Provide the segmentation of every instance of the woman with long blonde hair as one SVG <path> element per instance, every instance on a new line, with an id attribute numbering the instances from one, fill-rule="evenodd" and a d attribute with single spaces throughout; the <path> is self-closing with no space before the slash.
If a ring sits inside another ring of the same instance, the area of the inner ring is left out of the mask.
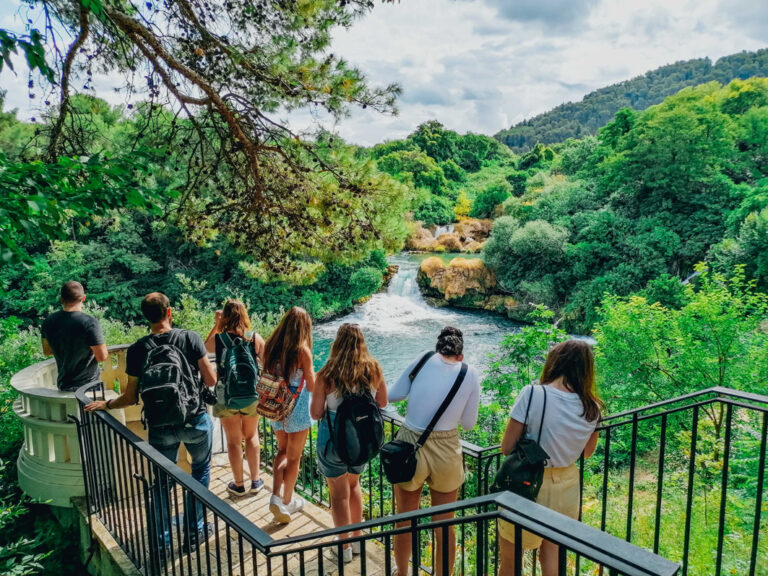
<path id="1" fill-rule="evenodd" d="M 586 459 L 594 453 L 598 438 L 597 426 L 600 420 L 603 404 L 596 393 L 594 383 L 594 358 L 590 344 L 573 339 L 558 344 L 549 352 L 540 379 L 541 385 L 525 386 L 519 394 L 513 406 L 501 446 L 503 455 L 511 454 L 524 432 L 528 437 L 536 438 L 540 435 L 540 445 L 549 456 L 536 502 L 572 518 L 578 518 L 580 495 L 579 471 L 575 463 L 583 453 Z M 530 533 L 522 532 L 522 549 L 540 548 L 539 559 L 542 569 L 542 576 L 552 576 L 558 573 L 558 545 Z M 513 524 L 500 520 L 498 525 L 500 560 L 499 576 L 511 576 L 514 572 L 515 548 L 515 530 Z"/>
<path id="2" fill-rule="evenodd" d="M 228 455 L 234 481 L 227 485 L 228 493 L 234 496 L 241 496 L 249 493 L 254 494 L 263 488 L 264 483 L 260 476 L 260 446 L 258 432 L 259 417 L 256 408 L 258 402 L 255 394 L 253 403 L 245 407 L 231 408 L 226 405 L 223 390 L 223 378 L 226 371 L 224 364 L 227 349 L 241 341 L 246 341 L 255 366 L 264 351 L 264 339 L 258 334 L 251 331 L 250 319 L 245 304 L 239 300 L 228 300 L 222 310 L 215 311 L 215 324 L 204 343 L 209 353 L 215 353 L 218 379 L 217 388 L 217 402 L 213 408 L 213 414 L 220 419 L 226 436 Z M 245 453 L 250 474 L 250 483 L 247 488 L 244 483 L 243 444 L 245 442 Z M 254 372 L 254 381 L 258 373 Z M 255 390 L 256 382 L 252 384 Z"/>
<path id="3" fill-rule="evenodd" d="M 287 381 L 291 393 L 298 395 L 294 408 L 283 421 L 271 421 L 276 437 L 278 446 L 273 467 L 273 492 L 270 502 L 270 510 L 277 522 L 290 523 L 292 515 L 300 511 L 306 502 L 294 493 L 300 462 L 307 437 L 312 424 L 309 411 L 310 397 L 315 388 L 313 361 L 312 321 L 309 315 L 303 308 L 293 307 L 285 313 L 278 326 L 265 343 L 264 356 L 264 371 Z"/>
<path id="4" fill-rule="evenodd" d="M 346 397 L 370 394 L 381 409 L 387 405 L 387 392 L 381 366 L 369 353 L 362 331 L 358 325 L 346 323 L 339 328 L 327 362 L 317 375 L 317 382 L 311 404 L 311 416 L 318 421 L 318 468 L 325 477 L 329 487 L 332 517 L 335 526 L 339 527 L 361 522 L 363 509 L 362 495 L 359 478 L 366 465 L 349 466 L 340 457 L 331 439 L 331 427 L 335 421 L 336 412 Z M 359 553 L 359 542 L 343 548 L 343 562 L 351 562 L 353 553 Z"/>

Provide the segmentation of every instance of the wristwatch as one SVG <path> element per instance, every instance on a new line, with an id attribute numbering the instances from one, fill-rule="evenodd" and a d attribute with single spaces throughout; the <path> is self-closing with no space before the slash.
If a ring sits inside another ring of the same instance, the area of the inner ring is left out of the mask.
<path id="1" fill-rule="evenodd" d="M 110 403 L 112 399 L 110 399 L 106 401 L 105 406 L 107 410 L 110 410 Z"/>

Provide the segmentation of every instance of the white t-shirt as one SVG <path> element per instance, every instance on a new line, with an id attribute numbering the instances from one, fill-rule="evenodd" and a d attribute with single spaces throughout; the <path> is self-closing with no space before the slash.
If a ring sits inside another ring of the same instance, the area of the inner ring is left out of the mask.
<path id="1" fill-rule="evenodd" d="M 458 378 L 462 363 L 445 360 L 440 354 L 436 354 L 427 361 L 412 383 L 408 377 L 426 352 L 417 357 L 406 369 L 392 387 L 388 389 L 389 402 L 397 402 L 408 397 L 408 404 L 405 426 L 414 431 L 424 431 Z M 434 431 L 455 430 L 459 423 L 466 430 L 472 429 L 477 422 L 480 393 L 480 381 L 478 372 L 473 366 L 469 366 L 466 376 L 456 395 L 435 426 Z"/>
<path id="2" fill-rule="evenodd" d="M 590 422 L 582 415 L 584 411 L 583 405 L 577 393 L 562 391 L 551 386 L 533 386 L 529 385 L 524 387 L 516 399 L 510 413 L 510 418 L 524 424 L 532 387 L 533 397 L 528 419 L 526 436 L 534 440 L 538 438 L 544 401 L 544 388 L 546 387 L 546 407 L 540 444 L 550 457 L 547 463 L 548 467 L 567 467 L 578 460 L 597 425 L 599 420 Z"/>

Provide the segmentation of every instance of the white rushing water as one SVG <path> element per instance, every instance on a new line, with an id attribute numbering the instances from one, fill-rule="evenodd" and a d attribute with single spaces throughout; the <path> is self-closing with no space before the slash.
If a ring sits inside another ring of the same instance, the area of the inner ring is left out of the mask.
<path id="1" fill-rule="evenodd" d="M 450 234 L 454 232 L 455 228 L 454 224 L 448 224 L 441 226 L 436 226 L 434 237 L 439 238 L 443 234 Z"/>
<path id="2" fill-rule="evenodd" d="M 399 266 L 399 271 L 392 280 L 387 291 L 375 295 L 348 315 L 328 323 L 317 325 L 315 333 L 315 353 L 320 362 L 325 360 L 338 327 L 345 322 L 357 323 L 363 329 L 370 351 L 381 362 L 388 382 L 397 377 L 420 352 L 434 348 L 437 336 L 442 328 L 450 325 L 460 329 L 464 332 L 466 360 L 482 370 L 488 365 L 488 354 L 496 349 L 498 344 L 506 333 L 517 329 L 516 325 L 501 317 L 488 313 L 436 307 L 429 304 L 420 293 L 417 283 L 418 268 L 423 257 L 408 255 L 399 255 L 391 258 L 391 263 Z"/>

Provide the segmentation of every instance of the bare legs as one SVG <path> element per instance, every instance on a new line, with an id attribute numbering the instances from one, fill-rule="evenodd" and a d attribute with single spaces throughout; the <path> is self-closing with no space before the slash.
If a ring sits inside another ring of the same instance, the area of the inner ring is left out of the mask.
<path id="1" fill-rule="evenodd" d="M 543 576 L 556 576 L 558 573 L 557 560 L 558 562 L 558 546 L 547 540 L 543 540 L 538 554 Z M 500 537 L 499 540 L 499 551 L 500 557 L 499 576 L 513 576 L 515 567 L 515 559 L 514 555 L 515 543 Z"/>
<path id="2" fill-rule="evenodd" d="M 282 502 L 287 505 L 291 502 L 299 470 L 300 462 L 309 429 L 289 434 L 281 430 L 275 430 L 278 448 L 273 467 L 273 495 L 280 497 L 282 491 Z"/>
<path id="3" fill-rule="evenodd" d="M 228 456 L 236 486 L 242 486 L 244 482 L 243 463 L 243 440 L 245 440 L 245 452 L 248 463 L 251 481 L 259 479 L 260 461 L 260 446 L 258 434 L 258 417 L 244 417 L 240 414 L 220 419 L 226 433 Z"/>
<path id="4" fill-rule="evenodd" d="M 443 529 L 435 529 L 436 551 L 436 575 L 441 576 L 447 576 L 452 573 L 455 559 L 455 551 L 456 547 L 454 529 L 450 526 L 448 537 L 449 548 L 448 552 L 449 564 L 447 571 L 443 565 Z M 402 576 L 408 574 L 408 565 L 412 551 L 411 534 L 406 533 L 394 537 L 395 557 L 398 573 Z M 407 491 L 395 485 L 396 508 L 398 513 L 412 511 L 418 509 L 420 501 L 421 491 Z M 431 505 L 435 506 L 456 501 L 458 490 L 446 493 L 430 490 Z M 434 516 L 433 521 L 453 518 L 453 512 Z"/>
<path id="5" fill-rule="evenodd" d="M 326 478 L 329 487 L 331 507 L 331 512 L 335 528 L 362 522 L 362 494 L 359 482 L 359 475 L 348 473 L 336 478 Z M 350 536 L 350 534 L 342 534 L 338 536 L 343 539 Z"/>
<path id="6" fill-rule="evenodd" d="M 444 555 L 443 548 L 443 531 L 446 528 L 439 528 L 435 530 L 436 552 L 436 574 L 439 576 L 447 576 L 453 574 L 456 550 L 456 544 L 454 530 L 453 526 L 449 526 L 447 540 L 449 548 L 447 556 L 449 564 L 446 571 L 443 560 Z M 445 493 L 430 489 L 431 502 L 431 506 L 437 506 L 443 504 L 456 502 L 457 498 L 458 490 Z M 454 512 L 448 512 L 446 513 L 433 516 L 431 520 L 436 521 L 454 518 Z"/>
<path id="7" fill-rule="evenodd" d="M 258 433 L 258 428 L 259 416 L 254 417 L 242 417 L 242 430 L 245 443 L 245 452 L 249 469 L 251 482 L 260 479 L 260 443 Z"/>
<path id="8" fill-rule="evenodd" d="M 395 560 L 399 576 L 405 576 L 408 572 L 408 565 L 412 550 L 412 545 L 410 533 L 405 533 L 394 536 Z M 418 509 L 420 501 L 421 490 L 413 491 L 407 491 L 403 489 L 398 485 L 394 485 L 396 509 L 398 513 L 402 513 Z M 405 526 L 405 523 L 398 523 L 397 527 Z"/>
<path id="9" fill-rule="evenodd" d="M 542 569 L 542 576 L 557 576 L 558 572 L 558 568 L 557 564 L 558 560 L 559 547 L 550 541 L 544 540 L 539 551 L 539 559 Z"/>

